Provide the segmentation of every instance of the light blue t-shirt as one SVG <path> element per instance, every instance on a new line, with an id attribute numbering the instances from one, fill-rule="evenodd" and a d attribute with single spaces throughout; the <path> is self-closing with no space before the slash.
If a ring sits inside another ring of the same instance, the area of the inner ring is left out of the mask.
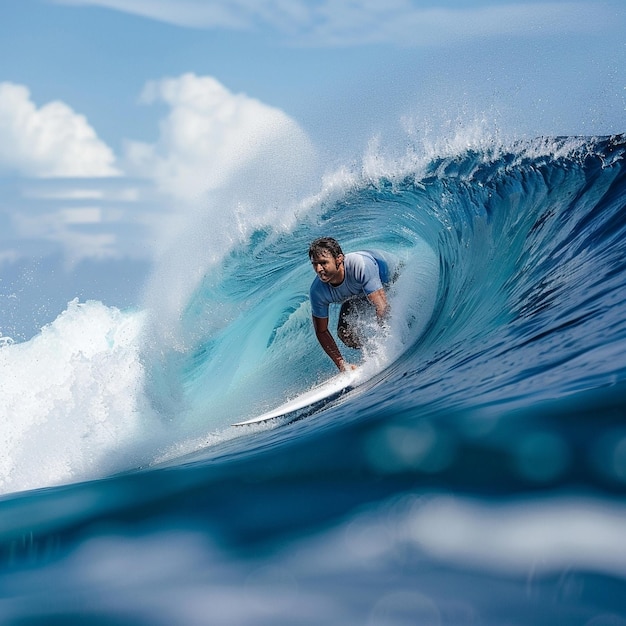
<path id="1" fill-rule="evenodd" d="M 376 250 L 347 253 L 344 257 L 345 278 L 343 282 L 336 287 L 321 281 L 317 275 L 310 288 L 310 299 L 313 316 L 320 318 L 329 318 L 329 303 L 340 303 L 352 297 L 363 294 L 368 295 L 380 289 L 391 280 L 397 265 L 393 256 Z"/>

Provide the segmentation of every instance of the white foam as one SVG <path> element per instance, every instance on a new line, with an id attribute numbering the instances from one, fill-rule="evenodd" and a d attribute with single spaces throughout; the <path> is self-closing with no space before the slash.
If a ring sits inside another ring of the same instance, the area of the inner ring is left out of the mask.
<path id="1" fill-rule="evenodd" d="M 0 350 L 0 437 L 3 443 L 0 453 L 0 491 L 9 492 L 100 477 L 132 466 L 141 455 L 136 443 L 146 440 L 146 429 L 141 425 L 149 413 L 143 393 L 144 369 L 138 357 L 139 338 L 144 316 L 138 313 L 125 313 L 96 301 L 81 303 L 74 299 L 59 317 L 28 342 L 3 346 Z"/>

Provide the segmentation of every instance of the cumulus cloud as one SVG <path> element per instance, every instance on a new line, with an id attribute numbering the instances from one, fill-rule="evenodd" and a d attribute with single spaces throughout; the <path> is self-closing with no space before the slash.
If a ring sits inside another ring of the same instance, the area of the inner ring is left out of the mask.
<path id="1" fill-rule="evenodd" d="M 78 114 L 63 102 L 53 101 L 39 108 L 33 103 L 28 87 L 4 81 L 0 86 L 0 169 L 33 177 L 92 177 L 113 176 L 119 173 L 114 164 L 115 158 L 110 148 L 100 140 L 84 116 Z"/>
<path id="2" fill-rule="evenodd" d="M 126 152 L 126 166 L 129 173 L 154 179 L 162 191 L 178 197 L 192 199 L 203 192 L 226 186 L 234 174 L 254 162 L 262 161 L 265 170 L 275 167 L 296 176 L 311 160 L 313 152 L 309 139 L 299 126 L 282 111 L 243 94 L 234 94 L 213 78 L 189 73 L 178 77 L 149 82 L 143 91 L 142 101 L 147 104 L 162 102 L 170 107 L 169 115 L 161 121 L 160 135 L 156 143 L 128 142 Z"/>
<path id="3" fill-rule="evenodd" d="M 339 46 L 384 43 L 425 46 L 438 45 L 463 38 L 481 37 L 497 35 L 551 34 L 555 32 L 586 31 L 595 27 L 611 26 L 608 3 L 584 0 L 532 2 L 494 2 L 474 7 L 437 7 L 434 1 L 430 7 L 420 0 L 268 0 L 55 0 L 64 4 L 99 6 L 131 13 L 185 27 L 242 30 L 270 29 L 287 39 L 312 46 Z"/>

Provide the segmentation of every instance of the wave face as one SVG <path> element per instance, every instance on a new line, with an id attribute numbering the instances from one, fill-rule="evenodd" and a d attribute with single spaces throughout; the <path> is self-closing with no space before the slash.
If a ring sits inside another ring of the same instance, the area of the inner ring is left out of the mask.
<path id="1" fill-rule="evenodd" d="M 238 607 L 240 623 L 252 622 L 261 606 L 273 623 L 294 623 L 304 603 L 344 585 L 346 590 L 316 623 L 342 623 L 415 623 L 498 623 L 499 607 L 487 585 L 498 585 L 519 618 L 547 624 L 565 611 L 585 621 L 599 617 L 598 597 L 608 616 L 624 612 L 626 569 L 611 537 L 626 536 L 621 497 L 626 490 L 626 435 L 623 398 L 626 364 L 626 147 L 623 137 L 545 139 L 434 156 L 371 161 L 358 176 L 346 174 L 328 182 L 322 194 L 300 205 L 290 223 L 257 225 L 205 266 L 174 322 L 163 331 L 159 310 L 120 312 L 95 302 L 71 304 L 66 312 L 29 342 L 0 347 L 0 366 L 4 382 L 3 413 L 9 417 L 2 461 L 5 493 L 69 482 L 74 485 L 5 496 L 4 505 L 11 515 L 2 530 L 4 556 L 18 570 L 36 560 L 40 569 L 21 573 L 24 586 L 42 580 L 53 599 L 59 568 L 88 595 L 98 588 L 98 615 L 132 615 L 154 623 L 176 617 L 179 623 L 194 623 L 203 610 L 232 611 L 232 599 L 245 581 L 246 599 Z M 263 412 L 335 373 L 312 333 L 307 293 L 313 275 L 306 254 L 310 240 L 327 234 L 338 238 L 346 251 L 375 247 L 400 255 L 404 268 L 390 295 L 393 313 L 389 337 L 373 335 L 364 353 L 345 352 L 365 373 L 363 385 L 313 416 L 292 424 L 236 429 L 229 424 Z M 143 573 L 121 576 L 139 594 L 118 594 L 112 569 L 125 569 L 130 550 L 145 566 Z M 196 599 L 174 615 L 169 604 L 182 585 Z M 152 579 L 149 564 L 173 554 L 180 560 Z M 30 614 L 32 607 L 16 601 L 5 610 L 11 619 Z M 108 560 L 113 567 L 88 581 L 89 564 Z M 74 614 L 63 594 L 54 603 L 56 614 Z M 280 589 L 282 602 L 267 604 L 267 589 Z M 609 578 L 618 591 L 609 601 L 602 593 Z M 227 582 L 207 572 L 229 570 Z M 374 594 L 356 593 L 360 585 L 373 586 Z M 146 602 L 156 589 L 162 603 Z"/>
<path id="2" fill-rule="evenodd" d="M 369 396 L 394 397 L 387 409 L 393 413 L 421 404 L 440 403 L 443 395 L 449 408 L 520 407 L 615 383 L 624 371 L 606 353 L 620 354 L 624 332 L 621 292 L 623 284 L 623 147 L 619 139 L 591 140 L 570 138 L 473 151 L 421 162 L 416 160 L 379 164 L 378 171 L 335 188 L 289 230 L 258 229 L 208 273 L 187 302 L 177 332 L 177 349 L 163 350 L 148 374 L 151 400 L 160 412 L 189 425 L 189 432 L 226 428 L 233 419 L 253 416 L 334 373 L 334 368 L 312 336 L 307 292 L 313 276 L 305 255 L 311 239 L 331 233 L 348 251 L 378 246 L 401 257 L 404 268 L 390 295 L 393 313 L 391 339 L 371 343 L 364 356 L 346 349 L 347 358 L 361 363 L 369 376 L 379 375 Z"/>

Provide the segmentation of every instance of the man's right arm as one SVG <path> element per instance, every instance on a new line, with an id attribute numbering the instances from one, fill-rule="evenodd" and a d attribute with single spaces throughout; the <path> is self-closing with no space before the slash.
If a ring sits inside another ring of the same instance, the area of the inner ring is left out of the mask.
<path id="1" fill-rule="evenodd" d="M 346 363 L 341 354 L 333 337 L 328 329 L 328 318 L 321 318 L 314 316 L 312 316 L 316 336 L 320 344 L 329 357 L 331 358 L 340 371 L 345 371 L 356 368 L 355 367 Z"/>

